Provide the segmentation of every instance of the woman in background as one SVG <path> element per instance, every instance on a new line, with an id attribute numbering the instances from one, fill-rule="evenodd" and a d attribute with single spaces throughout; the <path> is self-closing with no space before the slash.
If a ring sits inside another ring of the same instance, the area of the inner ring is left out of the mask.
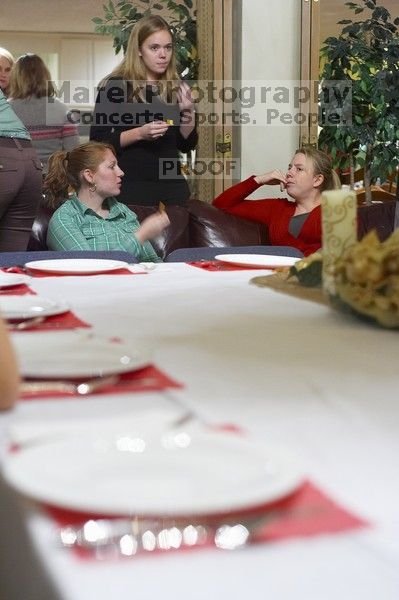
<path id="1" fill-rule="evenodd" d="M 9 86 L 11 73 L 14 63 L 14 59 L 12 55 L 9 51 L 4 48 L 0 47 L 0 89 L 7 98 L 9 91 Z"/>
<path id="2" fill-rule="evenodd" d="M 26 250 L 33 223 L 42 195 L 42 168 L 35 149 L 33 148 L 29 133 L 15 113 L 0 89 L 0 252 L 22 251 Z"/>
<path id="3" fill-rule="evenodd" d="M 12 347 L 4 321 L 0 315 L 0 410 L 10 409 L 17 399 L 19 383 L 19 378 L 16 358 Z"/>
<path id="4" fill-rule="evenodd" d="M 116 150 L 119 163 L 125 174 L 119 199 L 127 204 L 156 205 L 161 201 L 165 204 L 185 204 L 189 197 L 189 187 L 181 171 L 178 151 L 187 152 L 194 148 L 198 138 L 195 126 L 194 106 L 189 86 L 180 79 L 177 73 L 173 37 L 170 27 L 162 17 L 153 15 L 142 19 L 133 27 L 125 56 L 122 61 L 103 82 L 97 98 L 89 139 L 111 143 Z"/>
<path id="5" fill-rule="evenodd" d="M 287 171 L 273 170 L 263 175 L 250 177 L 226 190 L 213 201 L 213 205 L 229 213 L 252 221 L 264 223 L 268 226 L 270 244 L 275 245 L 291 246 L 300 250 L 304 255 L 308 255 L 318 250 L 321 246 L 321 193 L 326 190 L 340 188 L 339 178 L 333 169 L 330 157 L 323 152 L 309 146 L 300 148 L 296 151 Z M 285 198 L 277 199 L 247 200 L 247 197 L 263 185 L 280 185 L 280 189 L 293 198 L 293 202 Z"/>
<path id="6" fill-rule="evenodd" d="M 46 172 L 48 159 L 51 154 L 58 150 L 71 150 L 80 143 L 76 125 L 69 120 L 67 106 L 55 97 L 55 90 L 51 80 L 50 72 L 41 58 L 34 54 L 25 54 L 17 59 L 12 72 L 10 86 L 10 104 L 17 115 L 26 126 L 31 135 L 33 145 L 37 148 L 38 155 L 43 164 L 44 171 Z"/>
<path id="7" fill-rule="evenodd" d="M 148 217 L 140 224 L 135 214 L 126 205 L 119 202 L 115 198 L 120 192 L 122 178 L 124 174 L 118 165 L 113 147 L 107 144 L 95 142 L 89 142 L 80 146 L 69 152 L 59 151 L 50 158 L 48 174 L 44 182 L 47 200 L 50 206 L 55 207 L 62 203 L 52 216 L 48 227 L 47 244 L 50 250 L 120 250 L 132 253 L 141 261 L 161 262 L 148 240 L 158 235 L 170 224 L 166 213 L 158 212 Z M 74 189 L 75 193 L 68 199 L 68 188 Z"/>

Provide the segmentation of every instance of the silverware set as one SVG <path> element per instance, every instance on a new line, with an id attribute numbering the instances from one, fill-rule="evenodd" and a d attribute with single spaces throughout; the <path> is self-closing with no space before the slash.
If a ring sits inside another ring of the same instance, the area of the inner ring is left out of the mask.
<path id="1" fill-rule="evenodd" d="M 79 525 L 68 525 L 61 528 L 57 534 L 57 541 L 65 548 L 81 548 L 93 552 L 96 558 L 127 557 L 145 553 L 172 551 L 184 548 L 203 546 L 211 546 L 226 550 L 235 550 L 246 546 L 251 538 L 252 526 L 239 521 L 225 522 L 218 523 L 175 520 L 168 518 L 164 519 L 101 519 L 89 520 Z"/>
<path id="2" fill-rule="evenodd" d="M 11 321 L 8 322 L 7 325 L 8 330 L 13 331 L 17 331 L 26 330 L 34 328 L 39 325 L 45 320 L 45 316 L 37 316 L 23 320 L 16 323 Z"/>
<path id="3" fill-rule="evenodd" d="M 206 546 L 226 550 L 235 550 L 243 548 L 256 540 L 264 526 L 284 518 L 308 518 L 320 511 L 316 505 L 306 507 L 286 507 L 272 508 L 266 511 L 243 516 L 234 515 L 224 518 L 212 517 L 196 519 L 166 517 L 149 519 L 136 517 L 130 518 L 120 518 L 90 519 L 82 523 L 65 525 L 56 532 L 57 543 L 65 548 L 79 548 L 89 551 L 97 559 L 128 557 L 147 553 L 172 551 L 184 548 Z"/>
<path id="4" fill-rule="evenodd" d="M 22 393 L 36 393 L 49 391 L 52 392 L 59 392 L 76 394 L 81 395 L 88 395 L 105 387 L 116 384 L 118 382 L 119 376 L 115 375 L 104 377 L 95 377 L 83 382 L 75 383 L 69 381 L 49 380 L 32 380 L 22 382 L 20 388 Z"/>

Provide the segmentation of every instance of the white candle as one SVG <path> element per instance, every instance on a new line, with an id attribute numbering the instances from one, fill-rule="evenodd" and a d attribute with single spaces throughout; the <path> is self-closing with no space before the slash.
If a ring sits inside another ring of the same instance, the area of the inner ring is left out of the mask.
<path id="1" fill-rule="evenodd" d="M 352 246 L 356 243 L 357 239 L 357 201 L 355 192 L 348 189 L 342 189 L 323 192 L 321 201 L 322 211 L 322 242 L 323 264 L 323 288 L 326 294 L 334 296 L 336 292 L 335 285 L 335 269 L 336 261 Z"/>

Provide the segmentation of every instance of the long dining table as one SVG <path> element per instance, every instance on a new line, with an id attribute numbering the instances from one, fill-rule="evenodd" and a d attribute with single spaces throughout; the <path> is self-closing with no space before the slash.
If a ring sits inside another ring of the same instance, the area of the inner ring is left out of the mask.
<path id="1" fill-rule="evenodd" d="M 54 543 L 55 523 L 48 513 L 1 482 L 0 528 L 2 532 L 0 551 L 0 595 L 3 600 L 100 600 L 134 598 L 141 600 L 209 600 L 253 598 L 324 600 L 396 600 L 399 596 L 399 405 L 398 332 L 376 327 L 326 306 L 253 285 L 249 280 L 270 271 L 246 269 L 211 271 L 182 263 L 163 263 L 143 275 L 94 275 L 33 277 L 28 285 L 39 295 L 68 303 L 75 314 L 101 336 L 118 336 L 133 345 L 149 347 L 155 364 L 184 387 L 165 391 L 96 395 L 79 399 L 39 398 L 19 402 L 14 410 L 0 416 L 0 444 L 2 461 L 9 450 L 9 429 L 23 422 L 69 421 L 153 411 L 191 411 L 197 421 L 207 426 L 234 424 L 254 439 L 286 448 L 300 464 L 307 479 L 364 522 L 364 526 L 339 532 L 295 537 L 251 545 L 232 551 L 205 548 L 191 552 L 174 551 L 120 560 L 82 560 L 71 551 Z"/>

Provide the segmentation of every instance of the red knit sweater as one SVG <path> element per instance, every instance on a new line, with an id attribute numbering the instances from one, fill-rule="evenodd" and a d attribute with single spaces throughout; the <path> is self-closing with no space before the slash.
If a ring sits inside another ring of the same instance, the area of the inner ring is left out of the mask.
<path id="1" fill-rule="evenodd" d="M 292 236 L 289 232 L 289 224 L 295 210 L 295 203 L 284 199 L 245 200 L 250 194 L 260 187 L 253 176 L 237 184 L 226 190 L 213 201 L 213 205 L 226 212 L 253 221 L 268 224 L 269 238 L 272 245 L 282 245 L 295 247 L 302 251 L 304 255 L 308 255 L 318 250 L 321 246 L 321 210 L 319 205 L 309 213 L 297 237 Z"/>

